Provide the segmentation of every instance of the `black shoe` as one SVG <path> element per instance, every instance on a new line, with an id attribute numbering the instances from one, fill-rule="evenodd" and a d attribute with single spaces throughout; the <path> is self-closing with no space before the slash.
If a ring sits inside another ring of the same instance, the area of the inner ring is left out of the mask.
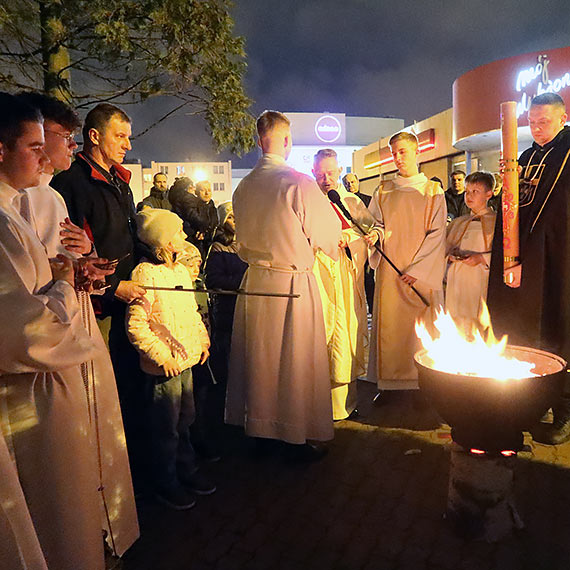
<path id="1" fill-rule="evenodd" d="M 357 408 L 355 408 L 349 415 L 346 419 L 353 421 L 357 421 L 358 420 L 362 417 Z"/>
<path id="2" fill-rule="evenodd" d="M 156 493 L 156 498 L 162 503 L 175 510 L 187 510 L 192 508 L 195 506 L 196 502 L 195 498 L 183 487 L 179 485 L 168 489 L 162 489 Z"/>
<path id="3" fill-rule="evenodd" d="M 285 459 L 294 463 L 305 463 L 320 461 L 328 454 L 328 448 L 323 444 L 318 444 L 307 443 L 299 445 L 291 444 L 287 445 L 284 451 Z"/>
<path id="4" fill-rule="evenodd" d="M 220 461 L 221 457 L 220 453 L 217 451 L 213 445 L 206 443 L 194 443 L 193 447 L 196 453 L 202 460 L 213 463 Z"/>
<path id="5" fill-rule="evenodd" d="M 570 398 L 564 396 L 558 401 L 557 405 L 553 406 L 553 424 L 540 424 L 531 430 L 532 437 L 535 441 L 549 445 L 558 445 L 570 440 Z"/>
<path id="6" fill-rule="evenodd" d="M 215 484 L 210 481 L 200 473 L 197 471 L 192 474 L 180 478 L 181 483 L 195 494 L 204 496 L 213 494 L 217 488 Z"/>
<path id="7" fill-rule="evenodd" d="M 372 401 L 372 402 L 374 406 L 382 406 L 388 403 L 388 391 L 383 390 L 379 390 L 374 397 Z"/>
<path id="8" fill-rule="evenodd" d="M 566 442 L 570 440 L 570 421 L 569 421 L 561 425 L 549 424 L 540 424 L 530 431 L 534 441 L 549 445 L 558 445 Z"/>

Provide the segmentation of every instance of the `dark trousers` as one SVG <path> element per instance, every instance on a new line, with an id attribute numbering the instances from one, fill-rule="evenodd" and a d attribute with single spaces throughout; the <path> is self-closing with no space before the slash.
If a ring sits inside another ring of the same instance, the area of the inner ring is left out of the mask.
<path id="1" fill-rule="evenodd" d="M 194 421 L 195 415 L 192 370 L 188 369 L 177 376 L 170 378 L 163 376 L 146 375 L 149 381 L 154 383 L 151 411 L 153 469 L 155 487 L 159 489 L 168 489 L 179 484 L 179 476 L 190 476 L 196 469 L 196 461 L 194 451 L 190 439 L 189 429 Z"/>
<path id="2" fill-rule="evenodd" d="M 130 465 L 135 493 L 144 491 L 150 482 L 152 465 L 150 455 L 150 408 L 152 400 L 153 383 L 148 380 L 146 375 L 140 370 L 140 356 L 128 339 L 125 327 L 125 304 L 117 302 L 117 307 L 111 319 L 111 327 L 109 333 L 109 349 L 115 375 L 125 433 Z"/>

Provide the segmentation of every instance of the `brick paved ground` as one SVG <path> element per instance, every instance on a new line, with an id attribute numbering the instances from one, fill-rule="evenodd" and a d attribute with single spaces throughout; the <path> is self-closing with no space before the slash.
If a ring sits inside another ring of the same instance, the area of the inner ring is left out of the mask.
<path id="1" fill-rule="evenodd" d="M 139 507 L 142 537 L 127 554 L 121 566 L 123 570 L 238 570 L 242 569 L 397 570 L 570 570 L 570 444 L 552 447 L 531 443 L 532 452 L 519 454 L 516 475 L 516 500 L 527 528 L 518 535 L 495 545 L 457 539 L 442 516 L 446 502 L 450 440 L 448 426 L 440 426 L 432 410 L 415 410 L 410 394 L 400 394 L 381 407 L 371 405 L 375 387 L 362 382 L 359 387 L 362 417 L 359 422 L 347 421 L 337 423 L 335 439 L 330 445 L 330 454 L 321 462 L 309 465 L 289 465 L 279 458 L 254 459 L 240 431 L 228 428 L 223 460 L 207 468 L 218 485 L 217 493 L 199 499 L 195 509 L 177 513 L 147 499 Z"/>

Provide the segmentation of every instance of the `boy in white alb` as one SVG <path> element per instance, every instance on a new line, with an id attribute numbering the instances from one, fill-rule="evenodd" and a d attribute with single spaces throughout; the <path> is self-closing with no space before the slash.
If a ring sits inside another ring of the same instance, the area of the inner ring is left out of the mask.
<path id="1" fill-rule="evenodd" d="M 432 321 L 435 311 L 443 302 L 443 278 L 445 263 L 445 242 L 446 208 L 443 188 L 420 173 L 417 164 L 418 142 L 416 136 L 405 131 L 394 135 L 389 142 L 393 158 L 399 172 L 396 178 L 383 184 L 377 189 L 369 206 L 370 211 L 377 221 L 376 227 L 366 239 L 371 246 L 379 239 L 384 252 L 404 275 L 399 276 L 375 249 L 370 249 L 370 264 L 376 271 L 376 281 L 368 373 L 368 379 L 377 382 L 380 390 L 417 389 L 417 371 L 412 358 L 419 346 L 414 327 L 417 319 L 428 323 Z M 412 285 L 431 304 L 428 308 L 413 290 Z"/>
<path id="2" fill-rule="evenodd" d="M 496 216 L 496 212 L 489 208 L 487 202 L 492 197 L 495 180 L 491 173 L 482 171 L 471 173 L 466 179 L 465 202 L 472 212 L 454 219 L 448 226 L 446 250 L 448 262 L 448 270 L 446 296 L 446 309 L 458 324 L 470 328 L 478 319 L 483 303 L 486 299 L 489 274 L 489 268 Z"/>

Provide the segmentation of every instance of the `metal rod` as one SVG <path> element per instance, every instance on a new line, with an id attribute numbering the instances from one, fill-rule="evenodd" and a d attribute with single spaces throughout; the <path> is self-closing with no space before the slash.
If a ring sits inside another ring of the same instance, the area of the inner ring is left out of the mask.
<path id="1" fill-rule="evenodd" d="M 367 236 L 370 232 L 366 231 L 351 215 L 349 211 L 344 206 L 340 201 L 340 195 L 338 204 L 333 200 L 330 201 L 339 207 L 344 215 L 353 223 L 363 236 Z M 374 247 L 387 262 L 397 273 L 400 277 L 404 275 L 402 272 L 391 260 L 384 252 L 377 242 L 375 242 Z M 426 306 L 429 308 L 430 304 L 425 298 L 413 285 L 409 285 L 411 288 Z M 333 191 L 329 191 L 330 194 Z"/>
<path id="2" fill-rule="evenodd" d="M 274 297 L 283 298 L 299 298 L 301 294 L 282 293 L 252 292 L 241 290 L 228 290 L 218 289 L 196 288 L 185 288 L 181 286 L 176 286 L 172 288 L 168 287 L 155 287 L 139 284 L 142 288 L 149 290 L 176 292 L 194 292 L 215 294 L 222 295 L 232 295 L 236 296 L 240 295 L 249 296 Z"/>

